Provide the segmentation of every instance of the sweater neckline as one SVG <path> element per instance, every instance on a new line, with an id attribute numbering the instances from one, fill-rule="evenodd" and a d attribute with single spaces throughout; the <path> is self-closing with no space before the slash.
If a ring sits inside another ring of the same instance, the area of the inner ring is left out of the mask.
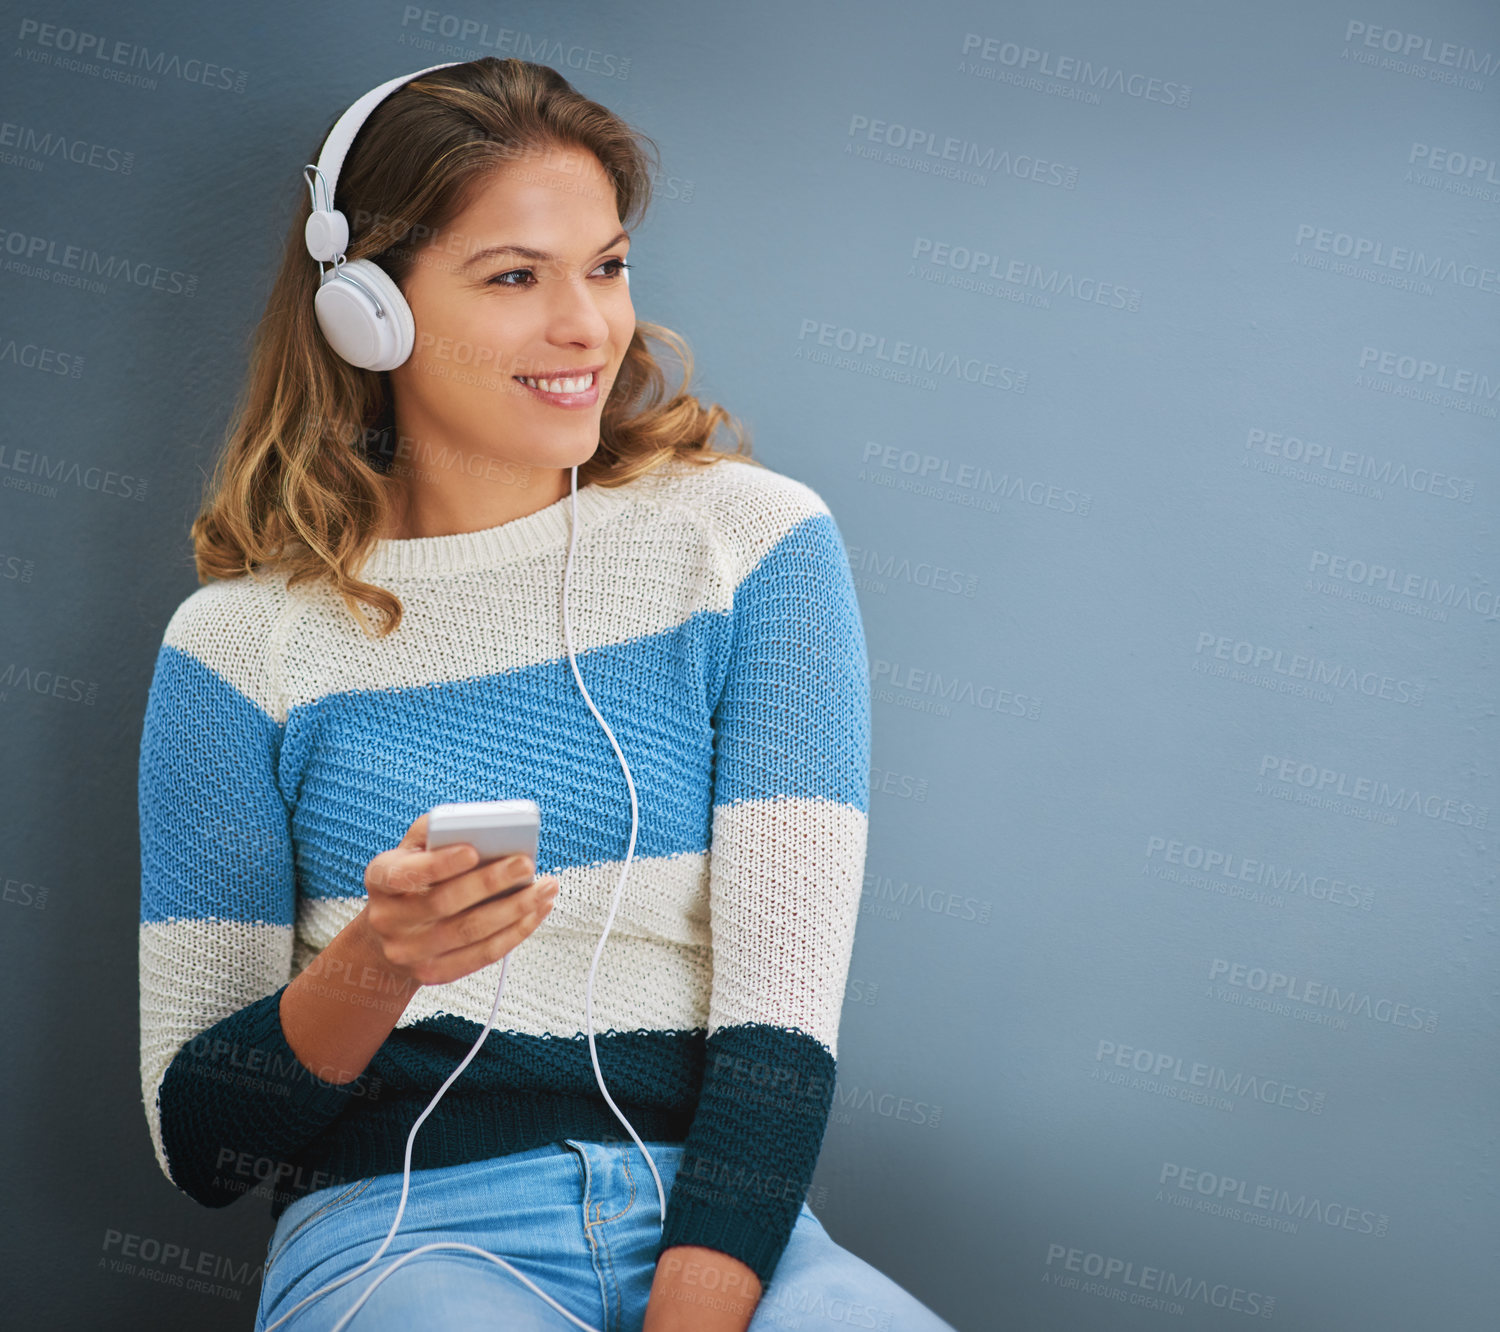
<path id="1" fill-rule="evenodd" d="M 571 491 L 557 501 L 530 514 L 490 527 L 468 532 L 406 539 L 378 538 L 372 545 L 360 577 L 415 576 L 488 569 L 556 550 L 565 551 L 569 543 L 573 496 Z M 609 487 L 592 483 L 580 487 L 576 495 L 580 534 L 626 502 L 629 485 Z"/>

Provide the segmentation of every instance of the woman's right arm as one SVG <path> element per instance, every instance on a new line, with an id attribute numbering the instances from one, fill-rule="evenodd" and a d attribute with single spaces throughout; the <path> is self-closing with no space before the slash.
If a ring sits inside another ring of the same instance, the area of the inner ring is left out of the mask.
<path id="1" fill-rule="evenodd" d="M 198 589 L 172 615 L 157 656 L 144 716 L 139 763 L 139 815 L 141 858 L 139 950 L 141 1092 L 158 1165 L 172 1183 L 205 1206 L 227 1206 L 320 1134 L 363 1087 L 353 1079 L 341 1085 L 314 1078 L 284 1039 L 277 1008 L 291 976 L 296 905 L 296 871 L 288 808 L 276 780 L 285 717 L 268 662 L 274 631 L 285 602 L 275 587 L 221 582 Z"/>
<path id="2" fill-rule="evenodd" d="M 139 955 L 141 1092 L 158 1166 L 174 1185 L 205 1206 L 225 1206 L 295 1157 L 358 1097 L 373 1094 L 363 1072 L 420 984 L 439 984 L 486 965 L 528 935 L 545 914 L 544 882 L 515 897 L 474 905 L 520 879 L 502 863 L 471 870 L 473 851 L 462 847 L 427 852 L 415 823 L 400 846 L 374 856 L 366 871 L 367 904 L 295 981 L 291 977 L 297 894 L 290 808 L 276 778 L 285 718 L 267 658 L 282 603 L 275 586 L 213 584 L 200 588 L 173 614 L 157 658 L 144 718 L 139 765 L 141 876 Z"/>

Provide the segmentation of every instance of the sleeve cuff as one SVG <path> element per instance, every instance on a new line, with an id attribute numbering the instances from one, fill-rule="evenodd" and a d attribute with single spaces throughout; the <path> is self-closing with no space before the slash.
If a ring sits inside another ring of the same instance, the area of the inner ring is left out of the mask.
<path id="1" fill-rule="evenodd" d="M 674 1244 L 699 1245 L 726 1253 L 750 1266 L 765 1287 L 786 1247 L 811 1184 L 833 1098 L 835 1060 L 826 1047 L 804 1032 L 759 1023 L 720 1028 L 708 1041 L 704 1079 L 698 1107 L 673 1183 L 657 1257 Z"/>
<path id="2" fill-rule="evenodd" d="M 344 1084 L 323 1081 L 302 1064 L 285 1039 L 278 1012 L 283 987 L 241 1009 L 186 1042 L 169 1065 L 158 1093 L 163 1145 L 176 1185 L 204 1206 L 222 1207 L 236 1200 L 254 1180 L 224 1179 L 225 1165 L 248 1155 L 279 1163 L 296 1153 L 341 1113 L 353 1096 L 370 1094 L 364 1074 Z"/>

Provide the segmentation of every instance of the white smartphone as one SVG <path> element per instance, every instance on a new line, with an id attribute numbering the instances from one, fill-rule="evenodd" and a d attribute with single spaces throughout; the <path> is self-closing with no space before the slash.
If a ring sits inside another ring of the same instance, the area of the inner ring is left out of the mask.
<path id="1" fill-rule="evenodd" d="M 457 843 L 471 843 L 480 854 L 479 866 L 522 853 L 536 865 L 540 812 L 535 801 L 524 799 L 493 801 L 451 802 L 438 805 L 428 812 L 427 848 L 431 850 Z M 528 886 L 522 884 L 499 895 L 504 896 Z"/>

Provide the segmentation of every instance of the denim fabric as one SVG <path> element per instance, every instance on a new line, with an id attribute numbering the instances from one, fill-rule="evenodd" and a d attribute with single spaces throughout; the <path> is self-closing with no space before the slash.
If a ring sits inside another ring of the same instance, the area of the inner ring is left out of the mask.
<path id="1" fill-rule="evenodd" d="M 429 1242 L 466 1242 L 504 1259 L 590 1327 L 602 1332 L 640 1332 L 653 1279 L 660 1224 L 655 1182 L 635 1143 L 565 1141 L 520 1153 L 452 1167 L 413 1171 L 406 1211 L 394 1239 L 373 1267 L 302 1309 L 276 1332 L 327 1332 L 395 1259 Z M 836 1244 L 804 1202 L 788 1244 L 749 1324 L 753 1332 L 876 1329 L 880 1332 L 955 1332 L 948 1325 L 873 1266 Z M 349 1322 L 349 1332 L 409 1332 L 413 1328 L 564 1332 L 577 1327 L 512 1274 L 479 1254 L 450 1249 L 419 1254 L 382 1281 Z M 263 1332 L 306 1296 L 359 1267 L 377 1250 L 390 1229 L 401 1194 L 401 1174 L 386 1174 L 316 1191 L 288 1206 L 269 1241 L 255 1332 Z M 668 1198 L 682 1154 L 681 1143 L 647 1143 Z M 719 1298 L 706 1280 L 690 1287 L 707 1306 Z"/>

